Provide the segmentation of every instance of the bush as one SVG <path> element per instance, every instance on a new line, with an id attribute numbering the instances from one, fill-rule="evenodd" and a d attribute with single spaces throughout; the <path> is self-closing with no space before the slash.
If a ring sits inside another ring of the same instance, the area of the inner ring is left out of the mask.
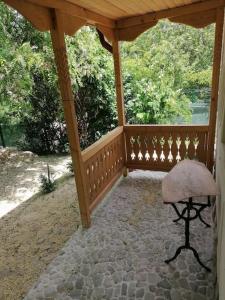
<path id="1" fill-rule="evenodd" d="M 70 171 L 68 172 L 74 173 L 73 166 L 73 165 L 72 161 L 71 161 L 67 163 L 67 169 Z"/>
<path id="2" fill-rule="evenodd" d="M 41 187 L 40 188 L 41 192 L 45 194 L 49 193 L 55 190 L 56 186 L 56 182 L 55 181 L 51 176 L 49 165 L 47 165 L 47 176 L 42 174 L 40 176 Z"/>
<path id="3" fill-rule="evenodd" d="M 35 153 L 40 154 L 63 153 L 67 152 L 68 149 L 67 144 L 68 143 L 65 123 L 63 117 L 61 102 L 55 84 L 48 81 L 47 75 L 36 73 L 33 74 L 34 82 L 32 93 L 27 99 L 30 106 L 30 112 L 24 116 L 22 122 L 24 130 L 24 139 L 20 141 L 20 147 L 24 150 L 29 150 Z"/>

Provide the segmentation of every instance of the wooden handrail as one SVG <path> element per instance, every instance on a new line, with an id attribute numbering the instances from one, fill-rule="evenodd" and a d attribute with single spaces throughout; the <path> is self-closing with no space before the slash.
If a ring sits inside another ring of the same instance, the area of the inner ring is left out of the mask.
<path id="1" fill-rule="evenodd" d="M 135 125 L 131 124 L 129 125 L 125 125 L 124 127 L 124 131 L 127 132 L 137 131 L 141 132 L 146 131 L 162 132 L 174 131 L 178 132 L 189 131 L 193 131 L 193 129 L 194 129 L 199 132 L 207 132 L 209 129 L 209 125 L 154 125 L 141 125 L 143 124 Z"/>
<path id="2" fill-rule="evenodd" d="M 123 133 L 123 126 L 118 126 L 113 130 L 100 138 L 100 139 L 90 146 L 84 150 L 82 152 L 82 156 L 83 162 L 85 162 L 96 154 L 103 148 L 111 142 L 117 137 L 121 134 Z"/>

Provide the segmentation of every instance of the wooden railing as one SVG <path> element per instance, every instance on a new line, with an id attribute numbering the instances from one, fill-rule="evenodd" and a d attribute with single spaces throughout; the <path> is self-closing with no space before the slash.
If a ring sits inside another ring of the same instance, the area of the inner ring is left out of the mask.
<path id="1" fill-rule="evenodd" d="M 99 201 L 110 188 L 122 173 L 123 171 L 125 154 L 124 153 L 124 141 L 123 128 L 124 127 L 120 126 L 104 136 L 98 141 L 83 151 L 82 152 L 82 157 L 84 165 L 86 180 L 85 184 L 88 192 L 88 202 L 90 211 L 92 211 Z"/>
<path id="2" fill-rule="evenodd" d="M 163 125 L 127 125 L 124 127 L 126 143 L 126 167 L 133 169 L 143 169 L 156 170 L 169 171 L 176 163 L 185 158 L 196 159 L 207 164 L 208 134 L 209 126 L 192 125 L 188 126 L 176 125 L 171 126 Z"/>
<path id="3" fill-rule="evenodd" d="M 88 193 L 88 205 L 90 213 L 105 194 L 122 174 L 125 167 L 132 169 L 140 169 L 168 171 L 179 161 L 186 158 L 199 160 L 207 165 L 208 136 L 209 126 L 201 125 L 180 126 L 154 125 L 126 125 L 120 126 L 104 136 L 98 141 L 83 151 L 82 152 L 82 157 L 85 176 L 85 187 Z"/>

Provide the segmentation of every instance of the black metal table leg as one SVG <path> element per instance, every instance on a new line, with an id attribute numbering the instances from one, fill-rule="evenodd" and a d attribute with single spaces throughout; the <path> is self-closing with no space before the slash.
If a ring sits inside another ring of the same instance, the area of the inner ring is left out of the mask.
<path id="1" fill-rule="evenodd" d="M 196 219 L 198 216 L 199 218 L 199 210 L 194 207 L 193 206 L 192 197 L 190 197 L 188 202 L 185 202 L 186 206 L 185 211 L 184 213 L 184 208 L 181 214 L 179 212 L 179 217 L 185 221 L 185 245 L 181 246 L 177 249 L 175 255 L 171 258 L 164 261 L 167 263 L 169 263 L 177 258 L 177 257 L 181 252 L 183 249 L 187 249 L 192 250 L 193 253 L 199 264 L 209 272 L 211 271 L 208 267 L 203 264 L 200 259 L 198 253 L 190 244 L 190 221 Z M 193 215 L 192 218 L 190 213 L 192 209 L 194 209 L 196 213 L 194 217 Z M 187 211 L 187 216 L 185 217 L 184 215 Z M 174 209 L 177 210 L 177 209 L 178 208 Z"/>
<path id="2" fill-rule="evenodd" d="M 202 218 L 201 213 L 206 207 L 210 207 L 211 205 L 210 200 L 210 196 L 208 196 L 208 202 L 207 204 L 203 204 L 197 203 L 196 204 L 192 202 L 192 208 L 194 208 L 194 205 L 200 206 L 200 208 L 196 212 L 198 215 L 200 221 L 207 227 L 211 227 L 211 225 L 209 224 Z M 183 209 L 181 213 L 180 213 L 175 204 L 176 203 L 173 203 L 171 204 L 178 216 L 178 218 L 173 220 L 173 222 L 177 223 L 178 221 L 182 219 L 182 218 L 185 214 L 187 209 L 186 207 Z M 185 202 L 181 201 L 182 205 L 183 204 L 188 202 Z"/>

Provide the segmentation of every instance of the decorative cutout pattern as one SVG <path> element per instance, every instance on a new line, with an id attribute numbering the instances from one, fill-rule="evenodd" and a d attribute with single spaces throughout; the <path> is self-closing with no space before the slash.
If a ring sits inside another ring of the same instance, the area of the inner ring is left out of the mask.
<path id="1" fill-rule="evenodd" d="M 171 149 L 172 148 L 173 140 L 171 134 L 168 140 L 169 151 L 168 160 L 171 164 L 173 161 L 173 157 Z"/>
<path id="2" fill-rule="evenodd" d="M 199 144 L 199 140 L 198 136 L 196 136 L 193 141 L 194 149 L 195 149 L 194 156 L 195 159 L 199 159 L 197 157 L 197 149 Z"/>
<path id="3" fill-rule="evenodd" d="M 191 141 L 190 140 L 188 136 L 187 136 L 184 142 L 185 144 L 186 151 L 185 154 L 185 158 L 188 159 L 189 158 L 188 155 L 188 149 Z"/>
<path id="4" fill-rule="evenodd" d="M 180 147 L 182 142 L 180 136 L 178 136 L 176 140 L 177 149 L 177 153 L 176 158 L 177 163 L 181 160 L 180 151 Z"/>
<path id="5" fill-rule="evenodd" d="M 160 128 L 159 132 L 156 131 L 156 127 L 147 127 L 140 126 L 138 131 L 138 125 L 136 126 L 128 126 L 125 130 L 126 135 L 128 167 L 142 168 L 147 169 L 163 169 L 167 170 L 171 169 L 173 165 L 184 159 L 197 159 L 201 161 L 206 162 L 205 148 L 207 143 L 208 130 L 206 126 L 205 132 L 201 127 L 198 133 L 198 127 L 193 126 L 193 131 L 191 127 L 187 127 L 187 131 L 179 129 L 179 126 L 168 126 L 168 131 L 166 131 L 164 127 L 158 127 Z M 165 168 L 162 166 L 165 165 Z"/>
<path id="6" fill-rule="evenodd" d="M 123 135 L 121 134 L 95 154 L 91 158 L 84 162 L 86 173 L 86 181 L 87 189 L 89 193 L 89 200 L 90 204 L 95 200 L 98 195 L 102 192 L 107 185 L 113 178 L 122 169 L 124 165 L 123 150 Z M 134 144 L 135 140 L 131 138 L 130 142 Z M 134 153 L 134 159 L 136 156 Z"/>

